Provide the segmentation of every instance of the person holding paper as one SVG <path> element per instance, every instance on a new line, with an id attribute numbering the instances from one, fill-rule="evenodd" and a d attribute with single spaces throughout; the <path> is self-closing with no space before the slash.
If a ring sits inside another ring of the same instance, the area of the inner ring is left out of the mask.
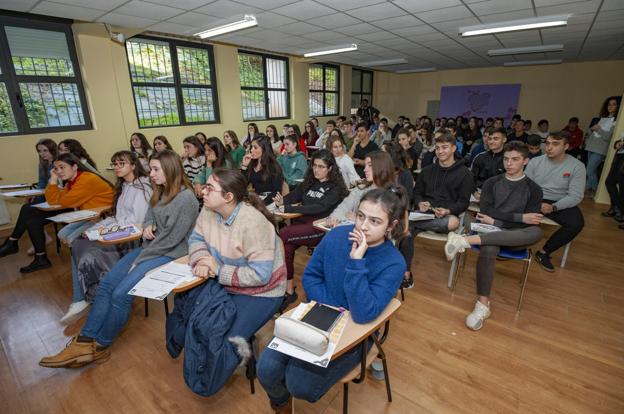
<path id="1" fill-rule="evenodd" d="M 317 247 L 304 272 L 302 280 L 308 300 L 349 310 L 354 323 L 364 324 L 374 320 L 385 308 L 396 293 L 406 268 L 405 261 L 390 239 L 399 240 L 406 231 L 404 218 L 408 201 L 404 188 L 399 186 L 372 189 L 363 196 L 357 210 L 355 225 L 341 226 L 329 232 Z M 361 361 L 363 347 L 358 346 L 330 362 L 326 369 L 268 348 L 264 350 L 257 364 L 258 377 L 269 398 L 272 408 L 278 413 L 290 413 L 292 398 L 314 402 L 318 400 L 338 381 Z"/>
<path id="2" fill-rule="evenodd" d="M 98 361 L 103 361 L 110 356 L 110 346 L 126 324 L 130 316 L 134 296 L 127 294 L 148 271 L 185 255 L 187 251 L 187 241 L 198 214 L 198 205 L 190 182 L 185 174 L 180 157 L 174 151 L 166 150 L 151 156 L 150 162 L 150 176 L 154 189 L 143 225 L 143 245 L 129 253 L 116 263 L 101 281 L 94 303 L 88 318 L 80 333 L 73 337 L 65 349 L 55 355 L 42 358 L 39 364 L 44 367 L 57 368 L 74 368 Z"/>
<path id="3" fill-rule="evenodd" d="M 45 191 L 45 198 L 50 205 L 58 205 L 67 210 L 43 211 L 31 205 L 22 205 L 15 227 L 11 235 L 0 247 L 0 258 L 15 253 L 19 252 L 18 243 L 19 239 L 27 230 L 35 250 L 34 260 L 28 265 L 20 268 L 20 272 L 27 273 L 51 267 L 52 265 L 46 253 L 44 228 L 47 218 L 71 209 L 87 209 L 107 206 L 111 205 L 113 196 L 112 185 L 99 175 L 88 171 L 76 156 L 72 154 L 61 154 L 54 160 L 54 169 L 51 173 Z M 63 188 L 59 187 L 59 179 L 66 183 Z"/>
<path id="4" fill-rule="evenodd" d="M 586 191 L 587 195 L 593 197 L 598 186 L 598 170 L 601 163 L 605 160 L 615 127 L 615 123 L 621 101 L 621 97 L 613 96 L 606 99 L 603 104 L 600 113 L 600 121 L 590 128 L 591 132 L 585 142 L 585 148 L 587 152 L 587 163 L 586 172 L 587 176 L 586 185 Z"/>
<path id="5" fill-rule="evenodd" d="M 543 233 L 539 225 L 544 216 L 541 212 L 542 189 L 524 174 L 524 168 L 530 159 L 527 145 L 520 141 L 511 141 L 504 146 L 503 159 L 505 174 L 497 175 L 486 180 L 482 189 L 480 205 L 480 211 L 477 215 L 477 220 L 482 223 L 497 226 L 501 230 L 482 234 L 463 236 L 450 231 L 444 250 L 447 258 L 450 262 L 458 252 L 463 252 L 472 245 L 480 247 L 476 268 L 477 300 L 473 310 L 466 318 L 466 326 L 473 330 L 481 329 L 486 319 L 490 317 L 490 295 L 494 274 L 496 258 L 502 246 L 517 249 L 523 249 L 536 243 L 542 238 Z"/>
<path id="6" fill-rule="evenodd" d="M 143 222 L 149 206 L 149 201 L 152 195 L 152 189 L 147 175 L 136 153 L 127 150 L 116 152 L 111 158 L 111 165 L 117 178 L 113 200 L 113 207 L 109 210 L 102 213 L 104 219 L 94 225 L 90 221 L 85 221 L 90 227 L 85 231 L 111 232 L 115 227 L 120 228 L 124 226 L 139 225 Z M 94 300 L 101 280 L 119 260 L 139 244 L 133 242 L 114 245 L 103 245 L 83 237 L 73 240 L 71 261 L 72 273 L 72 302 L 67 312 L 59 321 L 63 324 L 68 325 L 80 318 Z"/>

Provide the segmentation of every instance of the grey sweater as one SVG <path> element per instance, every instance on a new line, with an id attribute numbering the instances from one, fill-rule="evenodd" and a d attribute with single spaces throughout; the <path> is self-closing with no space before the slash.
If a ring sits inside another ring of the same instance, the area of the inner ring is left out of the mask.
<path id="1" fill-rule="evenodd" d="M 357 188 L 352 189 L 349 194 L 334 210 L 329 217 L 337 219 L 339 221 L 343 221 L 347 220 L 347 213 L 351 212 L 355 215 L 361 199 L 364 195 L 375 187 L 374 184 L 363 189 Z"/>
<path id="2" fill-rule="evenodd" d="M 525 170 L 525 174 L 532 180 L 542 188 L 544 200 L 554 201 L 553 205 L 559 210 L 573 207 L 579 204 L 583 200 L 586 178 L 586 170 L 584 165 L 579 160 L 567 154 L 562 162 L 554 162 L 544 155 L 533 158 L 528 164 Z"/>
<path id="3" fill-rule="evenodd" d="M 154 240 L 144 240 L 142 253 L 135 259 L 134 265 L 161 256 L 165 256 L 175 259 L 188 254 L 188 239 L 194 227 L 198 214 L 198 202 L 193 192 L 183 186 L 181 190 L 168 204 L 164 204 L 162 199 L 153 207 L 149 207 L 142 227 L 152 225 L 156 227 Z"/>

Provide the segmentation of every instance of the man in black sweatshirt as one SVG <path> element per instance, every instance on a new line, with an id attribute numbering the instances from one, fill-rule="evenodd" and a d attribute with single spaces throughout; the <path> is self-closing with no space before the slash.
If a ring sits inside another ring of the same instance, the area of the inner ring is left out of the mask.
<path id="1" fill-rule="evenodd" d="M 467 236 L 450 233 L 445 248 L 445 254 L 448 260 L 452 260 L 458 252 L 462 252 L 474 245 L 481 246 L 476 270 L 478 299 L 473 310 L 467 317 L 465 322 L 467 327 L 473 330 L 479 330 L 486 319 L 490 317 L 490 295 L 496 259 L 502 246 L 512 249 L 522 249 L 537 243 L 542 237 L 543 233 L 538 225 L 544 217 L 541 211 L 543 193 L 541 187 L 524 174 L 524 168 L 530 159 L 527 145 L 518 141 L 511 141 L 504 146 L 504 156 L 505 174 L 492 177 L 484 183 L 481 196 L 480 211 L 476 219 L 482 223 L 496 226 L 501 230 Z"/>
<path id="2" fill-rule="evenodd" d="M 474 160 L 471 169 L 475 183 L 477 189 L 481 189 L 485 181 L 491 177 L 504 173 L 505 169 L 503 163 L 503 148 L 507 138 L 505 133 L 505 129 L 501 127 L 490 133 L 488 140 L 488 151 L 478 154 Z"/>

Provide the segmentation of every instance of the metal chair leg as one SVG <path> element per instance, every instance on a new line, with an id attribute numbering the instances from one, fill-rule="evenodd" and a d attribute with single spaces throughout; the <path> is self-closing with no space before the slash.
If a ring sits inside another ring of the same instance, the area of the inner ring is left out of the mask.
<path id="1" fill-rule="evenodd" d="M 561 268 L 565 268 L 570 248 L 571 243 L 568 243 L 567 245 L 566 243 L 561 261 L 561 265 L 560 263 Z"/>
<path id="2" fill-rule="evenodd" d="M 454 292 L 456 288 L 456 285 L 460 276 L 462 275 L 465 268 L 466 258 L 467 253 L 465 252 L 463 253 L 459 253 L 458 263 L 456 267 L 456 270 L 454 275 L 453 282 L 451 288 L 452 292 Z"/>
<path id="3" fill-rule="evenodd" d="M 61 244 L 58 234 L 58 224 L 55 222 L 53 222 L 54 231 L 55 231 L 56 250 L 57 254 L 60 254 Z"/>
<path id="4" fill-rule="evenodd" d="M 349 388 L 348 387 L 349 383 L 348 382 L 343 384 L 343 414 L 348 414 L 348 392 Z"/>
<path id="5" fill-rule="evenodd" d="M 392 396 L 390 383 L 389 378 L 389 374 L 387 366 L 387 362 L 385 354 L 381 346 L 381 343 L 377 337 L 378 336 L 373 334 L 373 339 L 378 351 L 378 356 L 382 361 L 383 368 L 384 372 L 384 376 L 387 394 L 388 402 L 392 402 Z"/>
<path id="6" fill-rule="evenodd" d="M 405 301 L 404 293 L 404 289 L 401 285 L 400 290 L 401 296 L 401 300 L 402 302 Z"/>
<path id="7" fill-rule="evenodd" d="M 146 298 L 144 298 L 144 316 L 147 318 L 149 315 L 149 310 L 148 299 Z"/>
<path id="8" fill-rule="evenodd" d="M 520 312 L 521 307 L 526 286 L 528 280 L 528 276 L 532 258 L 532 254 L 529 250 L 529 255 L 527 260 L 525 261 L 524 272 L 523 271 L 522 285 L 519 299 L 518 301 L 517 312 Z"/>
<path id="9" fill-rule="evenodd" d="M 164 306 L 165 316 L 167 317 L 169 314 L 168 300 L 166 296 L 163 301 L 164 302 Z"/>

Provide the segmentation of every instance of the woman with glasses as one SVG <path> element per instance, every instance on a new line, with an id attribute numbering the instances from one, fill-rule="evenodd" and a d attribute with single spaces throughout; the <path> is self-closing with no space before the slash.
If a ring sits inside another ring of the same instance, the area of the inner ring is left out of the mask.
<path id="1" fill-rule="evenodd" d="M 35 251 L 34 260 L 30 265 L 20 268 L 20 272 L 28 273 L 47 268 L 52 266 L 46 254 L 44 228 L 47 218 L 54 216 L 71 209 L 87 209 L 111 206 L 113 198 L 112 184 L 96 174 L 88 171 L 78 158 L 71 154 L 61 154 L 56 159 L 44 193 L 46 201 L 51 205 L 59 205 L 63 209 L 54 211 L 43 211 L 31 205 L 22 206 L 15 226 L 11 235 L 0 247 L 0 258 L 15 253 L 19 252 L 18 243 L 19 239 L 27 230 Z M 64 187 L 60 186 L 59 181 L 63 181 Z"/>
<path id="2" fill-rule="evenodd" d="M 152 189 L 147 174 L 135 153 L 128 151 L 119 151 L 112 156 L 110 167 L 114 169 L 117 180 L 114 191 L 113 204 L 111 209 L 102 213 L 103 220 L 94 225 L 90 222 L 86 231 L 97 230 L 101 236 L 123 230 L 133 225 L 139 226 L 144 220 L 152 193 Z M 135 242 L 131 242 L 113 245 L 104 245 L 83 237 L 73 241 L 71 262 L 72 268 L 72 285 L 73 291 L 72 302 L 66 314 L 61 318 L 60 322 L 65 325 L 71 324 L 83 315 L 95 298 L 101 278 L 124 256 L 139 245 Z"/>
<path id="3" fill-rule="evenodd" d="M 104 362 L 110 355 L 110 347 L 128 321 L 132 310 L 132 303 L 135 297 L 128 293 L 147 272 L 185 255 L 188 251 L 187 242 L 198 214 L 198 205 L 190 183 L 184 172 L 180 157 L 172 151 L 166 150 L 152 156 L 150 160 L 150 176 L 153 186 L 153 192 L 143 224 L 143 246 L 131 251 L 115 264 L 101 281 L 97 294 L 88 318 L 80 333 L 74 337 L 66 347 L 56 355 L 42 358 L 39 365 L 51 368 L 76 368 L 94 362 Z"/>
<path id="4" fill-rule="evenodd" d="M 327 217 L 333 210 L 347 195 L 348 191 L 333 155 L 328 150 L 321 150 L 314 153 L 311 158 L 310 165 L 305 173 L 303 182 L 290 193 L 283 197 L 279 192 L 273 200 L 282 212 L 289 213 L 300 213 L 304 216 L 292 220 L 292 224 L 285 227 L 279 233 L 284 245 L 288 280 L 284 302 L 281 309 L 285 309 L 297 299 L 293 281 L 294 273 L 294 258 L 296 250 L 302 246 L 315 246 L 323 236 L 324 232 L 314 228 L 313 223 L 317 219 Z"/>

